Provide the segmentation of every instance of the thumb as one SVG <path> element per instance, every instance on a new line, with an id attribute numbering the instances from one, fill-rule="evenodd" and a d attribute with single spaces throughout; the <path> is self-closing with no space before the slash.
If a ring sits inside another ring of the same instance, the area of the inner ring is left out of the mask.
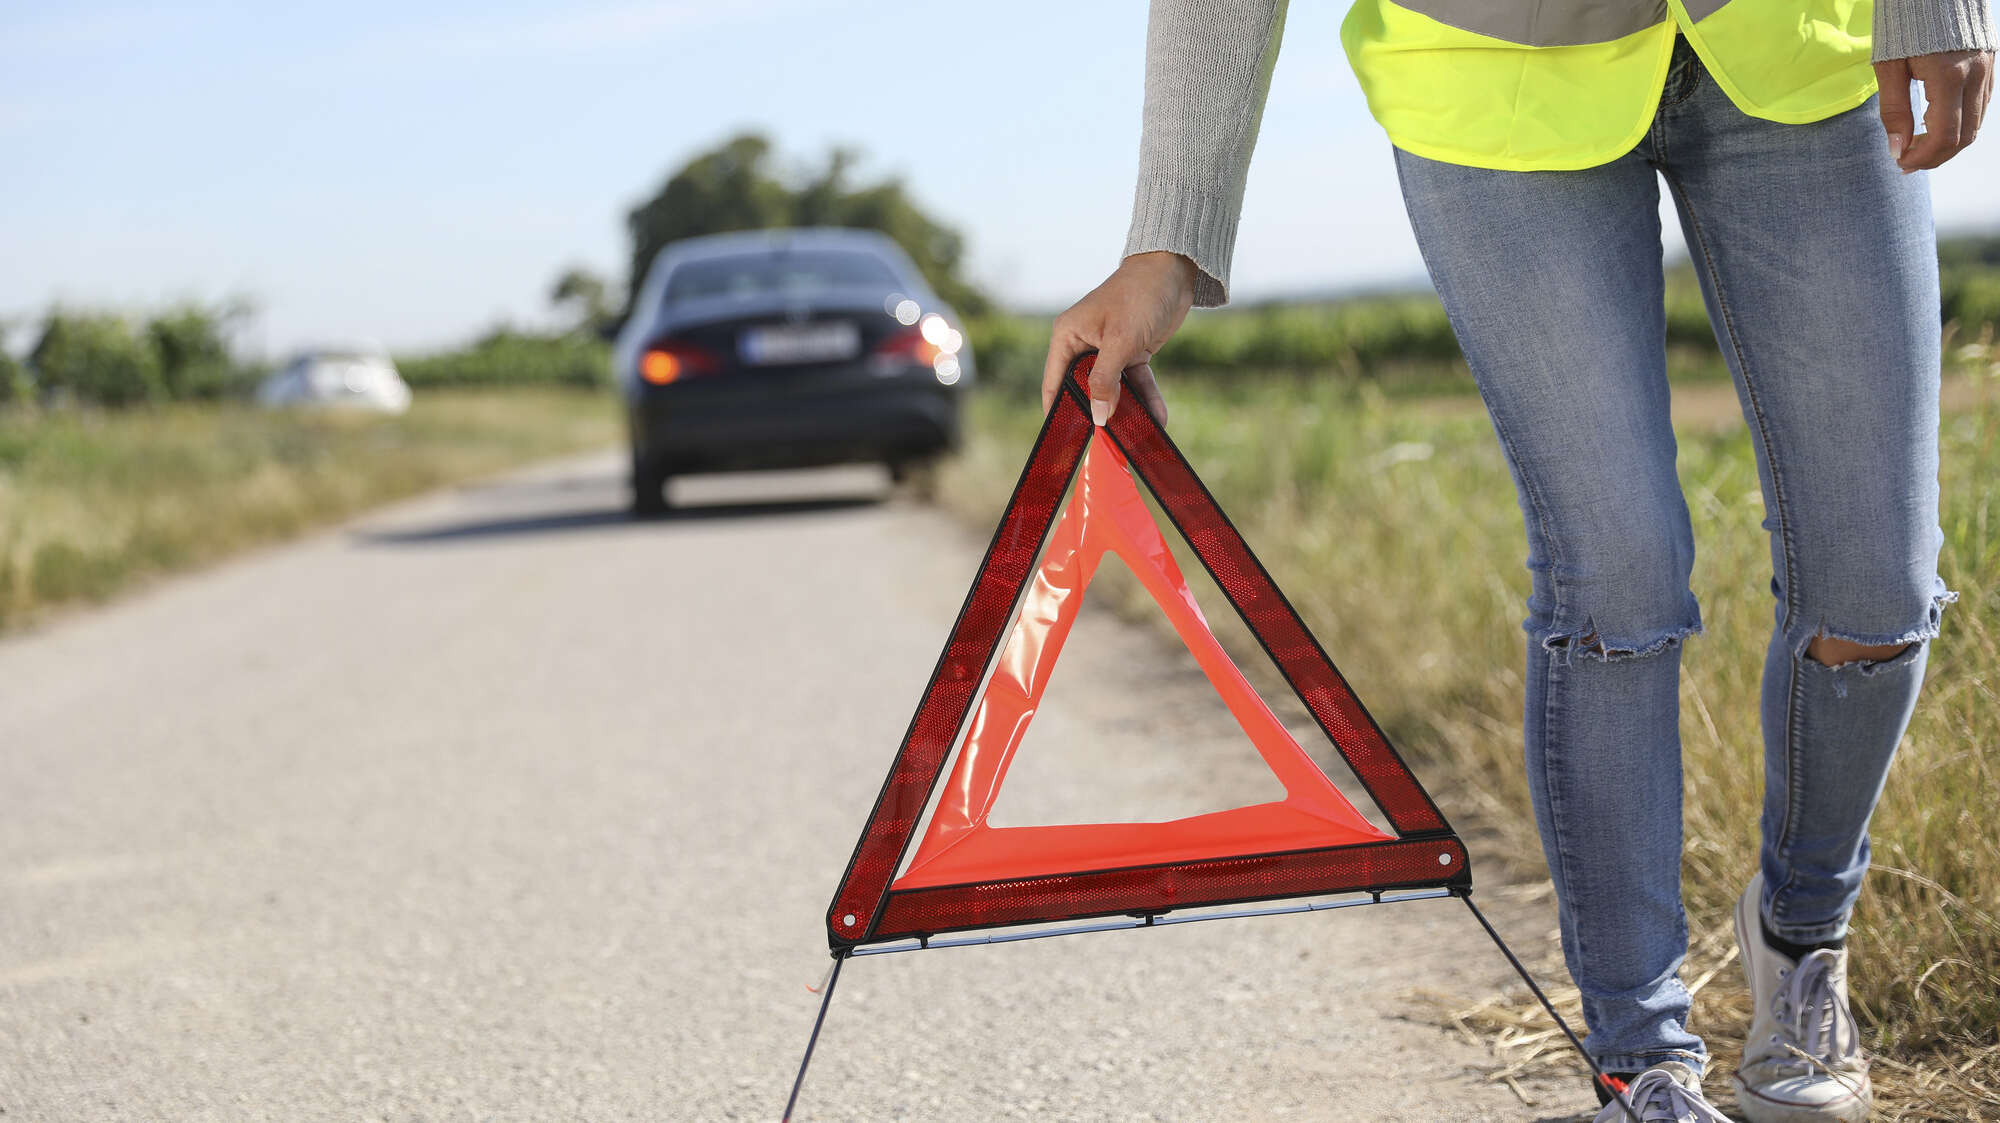
<path id="1" fill-rule="evenodd" d="M 1912 74 L 1907 59 L 1896 59 L 1875 64 L 1879 87 L 1879 110 L 1892 160 L 1900 164 L 1903 156 L 1914 138 L 1915 123 L 1912 106 L 1911 87 Z"/>
<path id="2" fill-rule="evenodd" d="M 1088 379 L 1093 421 L 1100 426 L 1104 425 L 1116 409 L 1120 396 L 1121 377 L 1125 368 L 1135 362 L 1138 358 L 1129 347 L 1108 341 L 1103 341 Z"/>

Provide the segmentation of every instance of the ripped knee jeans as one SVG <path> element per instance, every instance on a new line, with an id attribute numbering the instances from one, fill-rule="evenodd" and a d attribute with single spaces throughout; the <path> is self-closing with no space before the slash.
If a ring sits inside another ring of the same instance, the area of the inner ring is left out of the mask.
<path id="1" fill-rule="evenodd" d="M 1778 617 L 1765 672 L 1762 711 L 1767 761 L 1762 823 L 1763 919 L 1779 936 L 1805 943 L 1843 934 L 1869 861 L 1867 824 L 1913 706 L 1947 593 L 1936 572 L 1939 327 L 1934 241 L 1925 177 L 1900 175 L 1885 152 L 1873 102 L 1817 125 L 1782 125 L 1743 116 L 1694 64 L 1679 60 L 1650 133 L 1627 156 L 1585 171 L 1521 173 L 1468 168 L 1395 153 L 1413 228 L 1509 459 L 1525 521 L 1533 583 L 1527 626 L 1525 756 L 1539 830 L 1557 891 L 1566 963 L 1583 993 L 1591 1053 L 1609 1071 L 1636 1071 L 1667 1059 L 1703 1066 L 1707 1050 L 1685 1025 L 1690 999 L 1677 976 L 1688 938 L 1681 900 L 1682 776 L 1678 730 L 1680 645 L 1702 628 L 1688 580 L 1695 547 L 1678 478 L 1666 372 L 1659 183 L 1667 183 L 1758 453 Z M 1884 662 L 1827 668 L 1805 654 L 1820 634 L 1868 645 L 1909 645 Z"/>

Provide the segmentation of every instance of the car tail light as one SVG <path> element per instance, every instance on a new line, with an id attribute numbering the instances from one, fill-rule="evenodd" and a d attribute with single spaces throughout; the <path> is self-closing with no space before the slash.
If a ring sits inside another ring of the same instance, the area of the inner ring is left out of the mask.
<path id="1" fill-rule="evenodd" d="M 876 347 L 875 355 L 884 358 L 901 359 L 915 365 L 930 366 L 941 352 L 940 348 L 926 337 L 919 328 L 911 327 L 893 332 Z"/>
<path id="2" fill-rule="evenodd" d="M 707 348 L 684 340 L 668 339 L 654 342 L 642 355 L 639 364 L 639 374 L 646 382 L 657 385 L 667 385 L 687 378 L 711 375 L 720 372 L 721 362 L 717 355 Z"/>
<path id="3" fill-rule="evenodd" d="M 918 325 L 891 333 L 877 348 L 873 360 L 880 374 L 892 374 L 896 366 L 903 364 L 930 367 L 939 383 L 948 386 L 956 384 L 962 376 L 962 368 L 958 353 L 964 345 L 963 335 L 935 313 L 923 318 Z"/>

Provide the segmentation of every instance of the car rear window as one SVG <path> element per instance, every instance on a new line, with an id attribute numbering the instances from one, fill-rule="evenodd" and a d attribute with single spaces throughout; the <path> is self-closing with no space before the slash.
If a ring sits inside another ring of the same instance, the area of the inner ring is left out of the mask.
<path id="1" fill-rule="evenodd" d="M 667 302 L 727 296 L 747 296 L 772 293 L 799 294 L 844 287 L 864 287 L 888 290 L 898 287 L 901 281 L 881 258 L 863 252 L 821 250 L 746 254 L 696 260 L 678 266 L 669 279 L 666 296 Z"/>

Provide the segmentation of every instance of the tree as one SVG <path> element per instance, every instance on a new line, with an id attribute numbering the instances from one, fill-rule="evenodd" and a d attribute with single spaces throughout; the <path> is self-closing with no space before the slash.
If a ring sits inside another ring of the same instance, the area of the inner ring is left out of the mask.
<path id="1" fill-rule="evenodd" d="M 135 331 L 125 318 L 109 314 L 80 314 L 52 310 L 30 358 L 40 386 L 47 391 L 66 391 L 84 400 L 115 407 L 162 399 L 165 395 L 159 357 L 150 340 Z"/>
<path id="2" fill-rule="evenodd" d="M 32 401 L 32 388 L 23 369 L 7 349 L 6 342 L 9 326 L 0 322 L 0 405 L 23 404 Z"/>
<path id="3" fill-rule="evenodd" d="M 770 171 L 771 145 L 766 137 L 748 132 L 694 158 L 672 175 L 653 198 L 631 212 L 627 219 L 633 247 L 627 309 L 655 256 L 669 243 L 682 238 L 722 232 L 790 226 L 842 226 L 879 230 L 898 242 L 913 259 L 932 288 L 965 315 L 977 315 L 989 310 L 992 301 L 961 276 L 965 241 L 957 231 L 928 216 L 908 196 L 903 182 L 893 178 L 858 186 L 849 184 L 848 171 L 860 158 L 853 149 L 834 149 L 821 171 L 787 180 Z"/>
<path id="4" fill-rule="evenodd" d="M 550 303 L 557 308 L 566 311 L 573 319 L 571 332 L 587 334 L 602 334 L 605 328 L 616 320 L 618 314 L 608 295 L 608 285 L 603 278 L 583 267 L 571 267 L 560 276 L 551 290 Z"/>
<path id="5" fill-rule="evenodd" d="M 794 224 L 802 226 L 840 226 L 878 230 L 890 236 L 910 255 L 935 291 L 964 315 L 982 315 L 992 305 L 986 295 L 961 277 L 965 240 L 957 231 L 931 218 L 910 200 L 900 180 L 892 179 L 861 187 L 849 187 L 846 172 L 860 157 L 854 150 L 836 149 L 829 157 L 824 171 L 802 185 L 794 198 Z"/>
<path id="6" fill-rule="evenodd" d="M 40 338 L 28 356 L 38 389 L 109 407 L 172 400 L 219 397 L 246 389 L 255 372 L 239 365 L 229 351 L 230 328 L 253 310 L 249 302 L 239 299 L 210 306 L 189 302 L 165 309 L 143 320 L 113 312 L 85 312 L 51 309 L 45 317 Z M 0 387 L 0 401 L 8 394 Z"/>
<path id="7" fill-rule="evenodd" d="M 627 221 L 633 244 L 627 291 L 627 311 L 655 256 L 668 244 L 682 238 L 714 233 L 790 225 L 793 211 L 791 192 L 765 170 L 771 146 L 763 136 L 744 133 L 713 151 L 698 155 L 671 176 L 653 198 L 630 212 Z"/>
<path id="8" fill-rule="evenodd" d="M 233 326 L 252 312 L 250 303 L 238 299 L 212 308 L 189 302 L 155 315 L 145 329 L 157 357 L 163 391 L 175 400 L 219 397 L 229 390 L 238 372 L 229 350 L 228 335 Z"/>

